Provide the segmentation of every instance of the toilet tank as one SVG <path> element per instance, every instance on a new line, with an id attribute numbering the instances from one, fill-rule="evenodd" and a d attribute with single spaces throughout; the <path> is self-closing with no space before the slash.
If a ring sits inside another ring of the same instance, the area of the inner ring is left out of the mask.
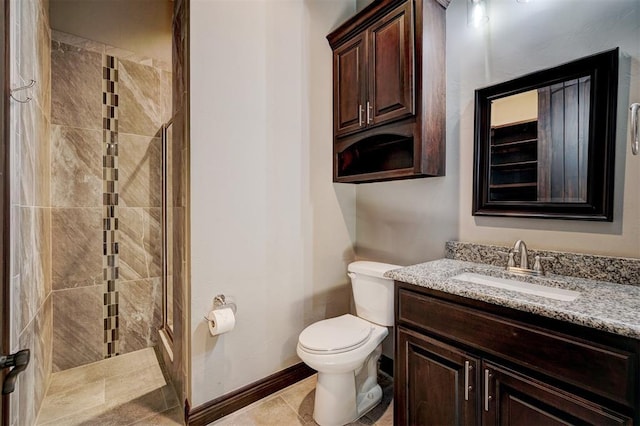
<path id="1" fill-rule="evenodd" d="M 351 280 L 357 316 L 379 325 L 386 326 L 394 326 L 394 286 L 393 280 L 384 278 L 384 273 L 390 270 L 400 268 L 401 266 L 383 263 L 367 261 L 358 261 L 348 264 L 348 274 Z"/>

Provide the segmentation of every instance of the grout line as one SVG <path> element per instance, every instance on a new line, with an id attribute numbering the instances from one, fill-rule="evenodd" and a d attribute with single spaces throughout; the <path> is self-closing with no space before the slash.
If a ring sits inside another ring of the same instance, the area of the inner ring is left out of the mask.
<path id="1" fill-rule="evenodd" d="M 129 423 L 125 426 L 132 426 L 130 425 L 140 424 L 145 420 L 151 419 L 155 416 L 162 415 L 174 409 L 176 407 L 171 407 L 173 408 L 166 409 L 158 413 L 154 413 L 142 418 L 140 418 L 136 420 L 131 423 Z M 177 423 L 180 424 L 184 424 L 182 423 Z M 165 417 L 167 416 L 162 416 Z"/>
<path id="2" fill-rule="evenodd" d="M 288 391 L 308 380 L 309 380 L 314 376 L 309 377 L 299 381 L 288 387 L 283 389 L 279 392 L 277 393 L 282 394 L 283 394 Z M 296 407 L 294 407 L 284 398 L 282 398 L 286 404 L 290 407 L 298 414 Z M 314 389 L 315 391 L 315 386 Z"/>
<path id="3" fill-rule="evenodd" d="M 304 419 L 299 413 L 297 409 L 290 404 L 289 403 L 285 398 L 280 397 L 284 402 L 286 406 L 288 406 L 295 414 L 301 421 L 301 423 L 306 424 L 305 420 Z"/>
<path id="4" fill-rule="evenodd" d="M 237 416 L 248 412 L 253 410 L 257 408 L 263 404 L 268 402 L 274 399 L 279 398 L 284 402 L 287 407 L 293 411 L 296 416 L 300 419 L 301 423 L 305 424 L 304 419 L 298 413 L 296 408 L 289 404 L 285 398 L 282 398 L 282 394 L 292 389 L 306 380 L 310 380 L 313 376 L 310 376 L 291 385 L 279 391 L 269 395 L 249 405 L 229 414 L 226 416 L 218 420 L 219 422 L 223 419 L 230 419 Z"/>
<path id="5" fill-rule="evenodd" d="M 101 284 L 82 285 L 84 286 L 71 287 L 59 289 L 52 289 L 52 293 L 57 292 L 62 292 L 69 291 L 77 289 L 81 289 L 95 287 L 101 286 L 103 284 L 99 283 Z"/>

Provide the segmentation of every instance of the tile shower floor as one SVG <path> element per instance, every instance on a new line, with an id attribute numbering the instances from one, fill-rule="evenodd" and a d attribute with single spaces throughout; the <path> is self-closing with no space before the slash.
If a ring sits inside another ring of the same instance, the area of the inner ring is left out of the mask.
<path id="1" fill-rule="evenodd" d="M 229 415 L 213 423 L 216 426 L 238 426 L 279 425 L 285 426 L 294 425 L 317 425 L 312 417 L 315 394 L 316 374 L 308 378 Z M 383 373 L 379 374 L 379 383 L 383 390 L 383 397 L 381 403 L 364 416 L 351 425 L 355 426 L 366 425 L 393 426 L 393 383 L 391 378 Z"/>
<path id="2" fill-rule="evenodd" d="M 99 361 L 94 363 L 52 374 L 51 382 L 42 405 L 37 421 L 37 425 L 148 425 L 183 425 L 183 411 L 172 387 L 164 376 L 152 347 L 142 350 Z"/>

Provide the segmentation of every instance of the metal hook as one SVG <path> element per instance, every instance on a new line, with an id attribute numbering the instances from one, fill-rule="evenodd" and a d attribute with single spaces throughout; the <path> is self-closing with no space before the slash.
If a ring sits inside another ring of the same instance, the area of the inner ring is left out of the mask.
<path id="1" fill-rule="evenodd" d="M 633 103 L 630 107 L 630 122 L 631 142 L 631 146 L 633 155 L 637 155 L 640 150 L 640 130 L 639 119 L 640 103 Z"/>
<path id="2" fill-rule="evenodd" d="M 14 93 L 20 91 L 25 90 L 31 88 L 36 84 L 35 80 L 31 79 L 29 84 L 24 86 L 23 86 L 10 90 L 10 97 L 14 100 L 20 103 L 27 103 L 31 101 L 32 99 L 31 97 L 27 96 L 28 97 L 24 100 L 19 99 L 14 96 Z"/>

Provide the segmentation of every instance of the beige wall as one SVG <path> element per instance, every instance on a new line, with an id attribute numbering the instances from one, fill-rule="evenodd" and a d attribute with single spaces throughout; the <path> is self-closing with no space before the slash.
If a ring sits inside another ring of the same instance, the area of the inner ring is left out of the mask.
<path id="1" fill-rule="evenodd" d="M 637 187 L 640 177 L 639 159 L 630 155 L 628 148 L 628 104 L 640 100 L 640 27 L 640 4 L 635 0 L 619 0 L 608 2 L 569 0 L 564 1 L 538 0 L 529 3 L 507 2 L 490 3 L 488 25 L 478 30 L 466 26 L 466 3 L 462 0 L 453 0 L 447 11 L 447 171 L 445 177 L 396 182 L 359 185 L 357 191 L 357 256 L 400 263 L 412 263 L 443 257 L 443 243 L 448 239 L 509 245 L 519 238 L 525 239 L 530 247 L 632 257 L 640 257 L 640 192 Z M 471 213 L 473 170 L 474 90 L 611 48 L 619 46 L 624 54 L 621 63 L 617 136 L 615 213 L 613 223 L 597 223 L 582 221 L 473 217 Z"/>
<path id="2" fill-rule="evenodd" d="M 296 352 L 297 336 L 307 324 L 348 311 L 351 294 L 345 267 L 352 258 L 355 235 L 355 187 L 332 184 L 332 52 L 324 36 L 355 11 L 354 1 L 327 0 L 212 1 L 192 0 L 191 5 L 191 248 L 191 404 L 192 408 L 299 362 Z M 210 309 L 213 297 L 221 292 L 234 298 L 238 307 L 236 326 L 232 332 L 213 338 L 202 316 Z"/>

